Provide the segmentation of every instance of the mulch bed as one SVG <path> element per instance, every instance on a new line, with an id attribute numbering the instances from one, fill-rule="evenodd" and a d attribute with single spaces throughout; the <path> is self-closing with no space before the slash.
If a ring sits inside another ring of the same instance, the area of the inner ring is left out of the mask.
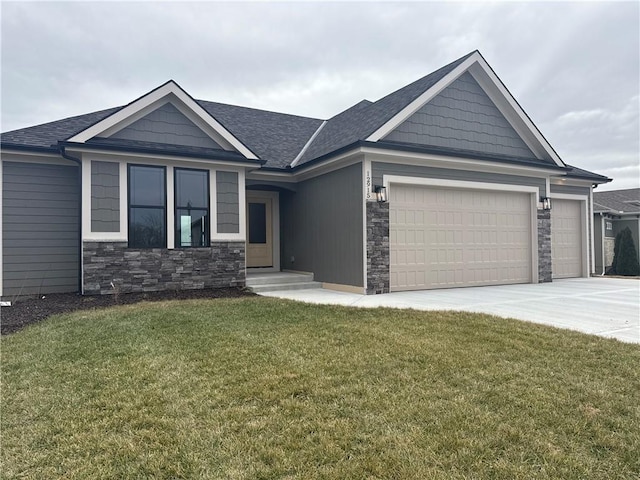
<path id="1" fill-rule="evenodd" d="M 220 288 L 213 289 L 169 291 L 121 294 L 117 296 L 109 295 L 84 296 L 72 293 L 66 294 L 49 294 L 33 298 L 22 298 L 16 301 L 9 307 L 0 307 L 0 335 L 13 333 L 31 324 L 37 323 L 53 315 L 82 310 L 109 307 L 116 305 L 131 304 L 143 301 L 156 301 L 190 299 L 234 298 L 255 295 L 244 288 Z"/>

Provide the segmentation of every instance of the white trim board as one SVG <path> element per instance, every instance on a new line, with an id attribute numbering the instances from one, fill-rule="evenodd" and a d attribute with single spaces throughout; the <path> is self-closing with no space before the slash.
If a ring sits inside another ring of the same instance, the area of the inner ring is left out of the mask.
<path id="1" fill-rule="evenodd" d="M 418 177 L 387 175 L 383 175 L 383 185 L 388 188 L 394 183 L 433 186 L 445 188 L 458 188 L 482 190 L 506 191 L 539 194 L 539 188 L 534 186 L 527 186 L 481 182 L 450 180 L 432 178 Z"/>
<path id="2" fill-rule="evenodd" d="M 169 102 L 170 102 L 198 126 L 226 149 L 235 149 L 247 158 L 258 159 L 254 153 L 227 130 L 183 90 L 178 84 L 171 80 L 134 101 L 102 120 L 85 129 L 67 140 L 73 142 L 83 143 L 97 136 L 108 136 L 129 125 L 139 118 Z"/>
<path id="3" fill-rule="evenodd" d="M 311 144 L 319 134 L 324 127 L 327 123 L 327 120 L 324 120 L 318 128 L 308 140 L 295 158 L 290 165 L 291 168 L 294 168 L 298 163 Z"/>

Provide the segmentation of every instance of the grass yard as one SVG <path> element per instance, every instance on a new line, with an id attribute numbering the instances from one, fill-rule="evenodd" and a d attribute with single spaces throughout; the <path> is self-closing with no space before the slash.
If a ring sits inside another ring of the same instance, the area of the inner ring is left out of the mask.
<path id="1" fill-rule="evenodd" d="M 139 304 L 59 316 L 2 339 L 1 469 L 2 478 L 213 478 L 232 479 L 489 478 L 636 479 L 640 477 L 640 348 L 635 345 L 478 314 L 355 309 L 308 305 L 260 297 L 222 300 L 196 300 Z"/>

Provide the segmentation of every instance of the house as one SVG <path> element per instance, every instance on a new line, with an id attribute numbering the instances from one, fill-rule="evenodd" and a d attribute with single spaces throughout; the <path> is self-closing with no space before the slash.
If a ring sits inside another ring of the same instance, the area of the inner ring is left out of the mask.
<path id="1" fill-rule="evenodd" d="M 364 100 L 329 119 L 317 119 L 196 100 L 172 80 L 123 106 L 1 134 L 2 223 L 1 296 L 77 291 L 87 294 L 245 285 L 246 272 L 287 270 L 312 273 L 326 287 L 371 294 L 396 291 L 550 281 L 554 278 L 587 277 L 593 270 L 592 189 L 610 179 L 564 163 L 477 50 L 374 102 Z"/>
<path id="2" fill-rule="evenodd" d="M 595 266 L 595 274 L 604 274 L 612 264 L 614 255 L 615 236 L 627 227 L 630 228 L 639 259 L 640 255 L 640 188 L 628 189 L 594 193 L 593 198 L 593 210 Z"/>

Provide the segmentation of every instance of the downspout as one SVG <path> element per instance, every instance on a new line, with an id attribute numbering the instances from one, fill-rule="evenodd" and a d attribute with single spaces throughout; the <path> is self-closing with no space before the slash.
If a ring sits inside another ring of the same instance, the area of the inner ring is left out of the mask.
<path id="1" fill-rule="evenodd" d="M 84 295 L 83 286 L 83 245 L 82 238 L 83 234 L 82 229 L 82 218 L 83 212 L 82 189 L 83 191 L 82 178 L 83 174 L 82 163 L 80 159 L 73 157 L 67 154 L 64 146 L 60 145 L 59 150 L 60 155 L 65 159 L 73 162 L 78 165 L 78 180 L 79 192 L 78 213 L 78 240 L 79 244 L 78 255 L 78 289 L 80 294 Z"/>
<path id="2" fill-rule="evenodd" d="M 601 275 L 604 276 L 606 271 L 605 250 L 605 237 L 606 234 L 605 229 L 605 220 L 604 213 L 600 213 L 601 221 L 601 249 L 602 267 L 602 271 Z"/>

